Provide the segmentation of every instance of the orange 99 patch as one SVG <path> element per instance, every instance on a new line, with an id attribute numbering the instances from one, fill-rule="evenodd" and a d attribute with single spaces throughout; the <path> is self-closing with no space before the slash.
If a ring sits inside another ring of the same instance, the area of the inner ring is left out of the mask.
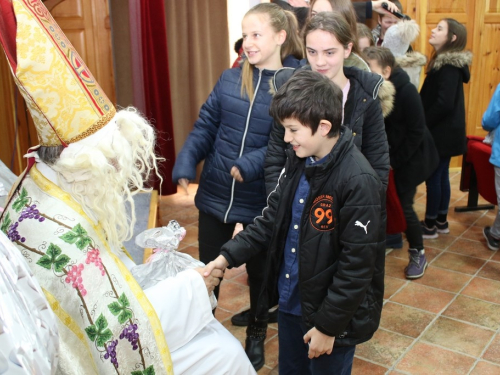
<path id="1" fill-rule="evenodd" d="M 334 217 L 333 202 L 333 197 L 330 195 L 320 195 L 314 199 L 310 212 L 310 221 L 312 226 L 316 229 L 320 231 L 330 231 L 334 229 L 336 224 L 336 218 Z"/>

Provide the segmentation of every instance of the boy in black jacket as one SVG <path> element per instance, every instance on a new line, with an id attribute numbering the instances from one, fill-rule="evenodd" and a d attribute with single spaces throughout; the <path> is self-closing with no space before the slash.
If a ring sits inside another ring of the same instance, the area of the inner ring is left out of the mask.
<path id="1" fill-rule="evenodd" d="M 285 141 L 292 144 L 294 150 L 287 150 L 287 161 L 275 190 L 268 196 L 268 205 L 252 224 L 223 246 L 220 257 L 206 266 L 206 276 L 212 269 L 238 266 L 259 252 L 268 250 L 266 276 L 259 303 L 257 316 L 279 302 L 279 332 L 280 374 L 350 374 L 356 345 L 370 339 L 378 327 L 383 300 L 385 249 L 377 250 L 377 244 L 381 223 L 381 204 L 385 191 L 376 173 L 354 144 L 352 132 L 342 125 L 342 92 L 332 81 L 316 72 L 302 70 L 288 80 L 274 96 L 270 110 L 272 116 L 285 127 Z"/>

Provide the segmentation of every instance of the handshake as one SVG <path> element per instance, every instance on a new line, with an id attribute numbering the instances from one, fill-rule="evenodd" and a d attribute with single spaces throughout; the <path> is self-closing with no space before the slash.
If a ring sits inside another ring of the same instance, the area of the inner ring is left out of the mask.
<path id="1" fill-rule="evenodd" d="M 225 270 L 229 264 L 224 256 L 220 255 L 214 260 L 210 262 L 204 267 L 196 268 L 196 271 L 202 276 L 204 281 L 207 288 L 209 295 L 219 283 L 223 276 Z"/>

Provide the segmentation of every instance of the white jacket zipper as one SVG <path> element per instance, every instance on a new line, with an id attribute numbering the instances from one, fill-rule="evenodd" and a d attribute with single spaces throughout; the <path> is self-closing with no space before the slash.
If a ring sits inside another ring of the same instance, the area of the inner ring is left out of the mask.
<path id="1" fill-rule="evenodd" d="M 259 77 L 257 85 L 254 91 L 254 95 L 250 103 L 249 110 L 247 116 L 245 129 L 242 140 L 239 156 L 240 157 L 242 156 L 244 149 L 245 140 L 247 135 L 249 125 L 250 117 L 255 99 L 261 82 L 262 70 L 259 70 Z M 224 223 L 227 223 L 227 219 L 232 206 L 233 201 L 234 197 L 234 191 L 236 180 L 233 178 L 231 189 L 231 196 L 228 208 L 225 214 L 224 219 Z"/>

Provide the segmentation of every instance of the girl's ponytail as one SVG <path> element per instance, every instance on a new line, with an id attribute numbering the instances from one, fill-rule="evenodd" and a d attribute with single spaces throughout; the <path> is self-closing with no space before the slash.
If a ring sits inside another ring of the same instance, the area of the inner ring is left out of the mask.
<path id="1" fill-rule="evenodd" d="M 242 69 L 242 81 L 240 93 L 243 98 L 245 93 L 246 93 L 250 102 L 253 100 L 254 93 L 253 78 L 253 66 L 249 63 L 248 59 L 245 58 L 243 62 Z"/>
<path id="2" fill-rule="evenodd" d="M 299 26 L 298 21 L 294 13 L 288 10 L 284 10 L 287 20 L 284 30 L 286 31 L 286 39 L 284 43 L 281 47 L 281 60 L 283 61 L 287 56 L 291 55 L 300 60 L 304 58 L 304 47 L 301 39 L 299 33 Z"/>

